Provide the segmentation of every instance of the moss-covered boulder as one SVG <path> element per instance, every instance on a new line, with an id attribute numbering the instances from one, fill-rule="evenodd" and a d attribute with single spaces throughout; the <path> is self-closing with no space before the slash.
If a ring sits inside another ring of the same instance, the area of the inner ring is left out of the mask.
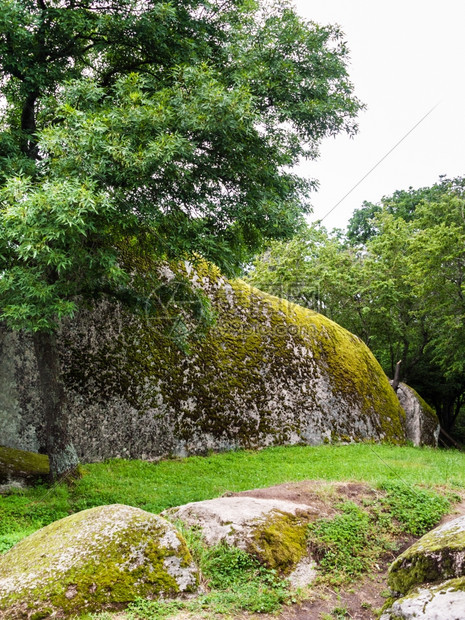
<path id="1" fill-rule="evenodd" d="M 206 544 L 211 546 L 222 543 L 238 547 L 252 554 L 263 564 L 269 568 L 278 570 L 282 575 L 288 575 L 296 571 L 300 572 L 304 567 L 311 576 L 315 577 L 314 564 L 309 561 L 307 552 L 306 535 L 308 523 L 320 516 L 318 510 L 309 505 L 276 499 L 266 499 L 236 496 L 190 503 L 164 512 L 171 519 L 180 520 L 190 527 L 200 528 Z"/>
<path id="2" fill-rule="evenodd" d="M 19 618 L 71 617 L 77 612 L 119 608 L 140 597 L 152 599 L 197 591 L 197 572 L 184 540 L 174 527 L 164 519 L 139 509 L 121 505 L 111 505 L 86 510 L 56 522 L 38 531 L 20 542 L 0 558 L 0 617 L 12 619 Z"/>
<path id="3" fill-rule="evenodd" d="M 394 592 L 405 595 L 414 587 L 430 582 L 436 582 L 465 576 L 465 516 L 462 516 L 429 532 L 410 547 L 394 561 L 389 570 L 388 584 Z"/>
<path id="4" fill-rule="evenodd" d="M 390 608 L 381 616 L 379 620 L 463 620 L 465 616 L 465 577 L 449 580 L 439 584 L 415 589 L 406 596 L 394 602 Z"/>
<path id="5" fill-rule="evenodd" d="M 228 281 L 213 267 L 185 265 L 193 285 L 201 288 L 210 299 L 217 319 L 205 339 L 192 343 L 190 355 L 181 352 L 167 335 L 160 320 L 130 316 L 117 307 L 102 303 L 95 311 L 83 312 L 62 329 L 60 347 L 70 409 L 71 434 L 80 457 L 85 461 L 99 460 L 109 457 L 152 458 L 171 455 L 178 456 L 241 448 L 252 448 L 283 444 L 317 444 L 334 441 L 406 441 L 405 415 L 382 369 L 362 341 L 322 315 L 257 290 L 240 281 Z M 44 444 L 44 433 L 32 347 L 25 334 L 11 335 L 0 328 L 0 344 L 3 340 L 10 363 L 6 369 L 14 411 L 0 410 L 0 416 L 17 415 L 18 445 L 34 436 L 35 450 Z M 173 274 L 165 267 L 162 276 L 169 279 Z"/>
<path id="6" fill-rule="evenodd" d="M 406 414 L 406 436 L 415 446 L 430 445 L 437 445 L 440 428 L 439 421 L 435 412 L 414 389 L 403 383 L 400 383 L 397 389 L 397 397 Z"/>
<path id="7" fill-rule="evenodd" d="M 49 465 L 47 456 L 25 451 L 0 446 L 0 492 L 9 488 L 35 482 L 39 479 L 48 476 L 49 472 Z"/>

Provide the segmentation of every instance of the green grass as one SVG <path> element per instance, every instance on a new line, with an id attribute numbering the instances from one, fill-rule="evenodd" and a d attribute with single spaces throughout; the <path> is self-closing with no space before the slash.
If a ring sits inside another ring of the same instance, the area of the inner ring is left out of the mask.
<path id="1" fill-rule="evenodd" d="M 345 480 L 364 481 L 375 486 L 396 482 L 408 486 L 418 484 L 433 487 L 439 485 L 460 489 L 465 488 L 465 454 L 455 451 L 444 451 L 427 448 L 398 447 L 386 445 L 355 444 L 344 446 L 329 445 L 314 447 L 303 446 L 270 448 L 260 451 L 241 451 L 153 463 L 138 461 L 113 460 L 83 467 L 83 478 L 69 486 L 61 483 L 51 489 L 41 486 L 14 492 L 0 498 L 0 551 L 4 551 L 23 536 L 57 519 L 77 511 L 99 505 L 117 503 L 132 505 L 157 513 L 166 508 L 190 502 L 217 497 L 228 491 L 232 492 L 307 479 Z"/>
<path id="2" fill-rule="evenodd" d="M 61 483 L 50 488 L 44 485 L 15 491 L 0 497 L 0 554 L 24 537 L 46 524 L 77 511 L 99 505 L 117 503 L 132 505 L 157 513 L 166 508 L 218 496 L 226 493 L 309 479 L 365 482 L 382 490 L 377 496 L 361 498 L 361 506 L 347 501 L 338 505 L 334 517 L 319 520 L 309 526 L 309 545 L 319 562 L 320 578 L 337 585 L 368 571 L 381 554 L 391 549 L 398 533 L 407 531 L 417 535 L 434 526 L 449 506 L 448 500 L 433 491 L 435 487 L 447 496 L 455 489 L 465 489 L 465 455 L 459 452 L 384 445 L 356 444 L 346 446 L 280 447 L 257 451 L 241 451 L 153 463 L 117 460 L 83 466 L 83 477 L 68 484 Z M 220 545 L 209 550 L 205 547 L 198 532 L 185 529 L 184 534 L 208 587 L 199 597 L 185 601 L 135 601 L 124 615 L 129 620 L 145 620 L 168 618 L 181 611 L 191 613 L 194 618 L 235 617 L 243 611 L 258 612 L 274 612 L 284 603 L 292 601 L 294 596 L 276 572 L 265 568 L 241 550 Z M 345 618 L 345 609 L 333 609 L 332 617 Z M 84 617 L 102 620 L 112 618 L 107 613 Z"/>

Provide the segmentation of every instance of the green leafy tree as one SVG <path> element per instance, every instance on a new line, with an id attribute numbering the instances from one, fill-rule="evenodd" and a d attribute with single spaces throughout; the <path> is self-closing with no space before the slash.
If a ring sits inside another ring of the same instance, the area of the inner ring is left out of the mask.
<path id="1" fill-rule="evenodd" d="M 389 376 L 394 377 L 396 363 L 401 360 L 401 378 L 421 393 L 435 408 L 443 428 L 448 432 L 453 428 L 465 403 L 465 331 L 463 319 L 465 315 L 465 202 L 464 179 L 445 179 L 430 188 L 395 192 L 393 196 L 384 198 L 380 205 L 363 205 L 364 218 L 353 219 L 346 236 L 328 234 L 324 229 L 314 228 L 302 233 L 291 242 L 272 242 L 268 251 L 256 260 L 248 278 L 254 285 L 268 291 L 278 290 L 283 296 L 325 314 L 363 339 L 371 349 Z M 360 227 L 354 236 L 354 224 Z"/>
<path id="2" fill-rule="evenodd" d="M 0 87 L 3 98 L 0 121 L 0 318 L 13 328 L 32 331 L 38 361 L 47 427 L 47 447 L 53 478 L 75 469 L 77 457 L 67 431 L 65 397 L 61 381 L 55 336 L 62 320 L 80 307 L 104 296 L 153 313 L 170 297 L 169 285 L 144 276 L 161 262 L 204 257 L 232 274 L 268 239 L 289 236 L 299 228 L 310 185 L 288 171 L 302 157 L 315 157 L 320 139 L 340 131 L 355 132 L 354 119 L 360 107 L 346 73 L 347 49 L 339 30 L 303 21 L 286 1 L 218 0 L 7 0 L 0 4 Z M 179 275 L 183 298 L 191 298 L 193 314 L 202 314 L 202 306 Z"/>

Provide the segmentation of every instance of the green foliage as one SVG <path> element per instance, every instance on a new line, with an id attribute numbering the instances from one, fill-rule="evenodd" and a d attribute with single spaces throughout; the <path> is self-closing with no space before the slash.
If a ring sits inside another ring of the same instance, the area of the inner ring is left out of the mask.
<path id="1" fill-rule="evenodd" d="M 58 485 L 49 498 L 46 487 L 38 486 L 25 492 L 19 491 L 13 491 L 10 495 L 0 496 L 0 553 L 5 552 L 21 539 L 46 525 L 69 515 L 69 495 L 67 485 Z M 45 497 L 46 501 L 41 500 Z"/>
<path id="2" fill-rule="evenodd" d="M 463 290 L 465 257 L 464 179 L 444 179 L 429 188 L 396 192 L 390 197 L 384 197 L 379 204 L 366 203 L 354 215 L 344 237 L 339 230 L 331 234 L 317 225 L 302 232 L 290 243 L 272 242 L 266 252 L 256 260 L 248 277 L 250 282 L 263 290 L 276 293 L 325 314 L 364 340 L 371 349 L 387 374 L 393 378 L 397 361 L 402 360 L 401 379 L 416 389 L 435 409 L 442 426 L 447 430 L 451 429 L 460 412 L 465 396 L 465 330 L 461 318 L 465 311 Z"/>
<path id="3" fill-rule="evenodd" d="M 0 42 L 1 91 L 6 100 L 0 118 L 0 315 L 13 329 L 53 330 L 62 318 L 73 314 L 79 301 L 106 295 L 122 300 L 141 295 L 130 265 L 121 260 L 123 240 L 137 239 L 145 255 L 160 262 L 202 256 L 232 273 L 268 238 L 288 236 L 299 227 L 309 185 L 287 171 L 300 157 L 315 157 L 319 140 L 340 131 L 355 132 L 354 118 L 360 107 L 346 73 L 347 48 L 337 27 L 322 27 L 302 20 L 287 2 L 213 1 L 112 0 L 104 6 L 99 2 L 9 0 L 0 7 L 0 22 L 4 35 Z"/>
<path id="4" fill-rule="evenodd" d="M 312 552 L 324 574 L 331 574 L 336 581 L 338 574 L 352 577 L 360 574 L 368 570 L 371 564 L 373 556 L 374 529 L 369 514 L 352 502 L 346 502 L 341 508 L 341 513 L 330 519 L 321 519 L 309 525 L 308 530 L 308 536 Z"/>
<path id="5" fill-rule="evenodd" d="M 219 544 L 210 548 L 204 544 L 200 535 L 193 530 L 182 528 L 193 556 L 205 579 L 208 591 L 191 601 L 155 601 L 139 600 L 128 607 L 128 616 L 134 620 L 142 620 L 169 617 L 177 611 L 183 611 L 200 614 L 203 610 L 215 614 L 229 614 L 244 611 L 267 613 L 275 611 L 284 603 L 292 599 L 288 584 L 280 579 L 275 572 L 262 567 L 258 561 L 243 550 L 223 544 Z"/>
<path id="6" fill-rule="evenodd" d="M 404 530 L 416 536 L 421 536 L 433 528 L 440 521 L 441 517 L 449 511 L 450 507 L 450 503 L 447 498 L 432 491 L 425 490 L 418 487 L 411 487 L 399 482 L 386 482 L 381 485 L 382 489 L 386 491 L 386 503 L 391 513 L 402 525 Z"/>
<path id="7" fill-rule="evenodd" d="M 123 303 L 131 309 L 159 316 L 166 310 L 162 297 L 152 295 L 128 254 L 128 246 L 154 266 L 204 257 L 231 274 L 269 239 L 289 237 L 301 226 L 303 214 L 309 210 L 307 198 L 311 185 L 289 171 L 301 157 L 315 157 L 320 139 L 340 131 L 355 132 L 354 118 L 361 107 L 346 73 L 347 49 L 338 27 L 321 27 L 299 18 L 289 2 L 238 0 L 107 0 L 46 0 L 8 0 L 0 4 L 0 238 L 0 317 L 11 329 L 38 332 L 35 343 L 48 428 L 47 448 L 52 480 L 75 468 L 78 459 L 67 433 L 65 413 L 49 403 L 61 402 L 58 354 L 52 338 L 64 318 L 104 297 Z M 167 331 L 180 346 L 188 349 L 187 326 L 211 319 L 205 299 L 193 291 L 190 302 L 166 321 Z M 178 291 L 177 282 L 162 283 L 169 299 Z"/>
<path id="8" fill-rule="evenodd" d="M 362 500 L 359 506 L 351 502 L 335 505 L 336 515 L 330 519 L 320 519 L 311 526 L 309 534 L 313 551 L 318 550 L 324 580 L 339 584 L 369 569 L 384 552 L 392 550 L 400 529 L 419 535 L 435 525 L 458 497 L 449 492 L 448 499 L 417 486 L 423 484 L 465 488 L 464 454 L 456 452 L 383 445 L 356 444 L 343 446 L 302 446 L 273 448 L 256 452 L 242 451 L 154 463 L 120 460 L 83 466 L 83 477 L 71 486 L 57 484 L 50 489 L 39 487 L 17 490 L 0 497 L 0 549 L 5 551 L 15 542 L 44 525 L 82 509 L 110 503 L 123 503 L 156 512 L 168 507 L 219 496 L 228 491 L 238 491 L 310 479 L 365 481 L 383 490 Z M 207 549 L 198 531 L 183 528 L 182 533 L 195 560 L 206 579 L 208 591 L 192 601 L 139 601 L 131 607 L 131 618 L 165 618 L 182 611 L 191 613 L 196 617 L 216 613 L 238 615 L 244 611 L 270 613 L 293 596 L 275 571 L 266 569 L 244 551 L 222 545 Z"/>
<path id="9" fill-rule="evenodd" d="M 385 481 L 380 486 L 386 492 L 375 501 L 365 501 L 359 506 L 352 502 L 347 502 L 337 507 L 338 513 L 333 517 L 320 519 L 308 526 L 308 539 L 312 553 L 318 562 L 324 578 L 334 583 L 340 583 L 369 571 L 383 554 L 390 550 L 396 549 L 395 535 L 404 532 L 420 537 L 437 525 L 443 515 L 450 510 L 451 504 L 447 497 L 432 490 L 426 490 L 414 485 L 407 487 L 403 482 Z M 450 497 L 456 501 L 460 496 Z"/>
<path id="10" fill-rule="evenodd" d="M 303 446 L 271 448 L 259 451 L 241 451 L 153 463 L 138 461 L 115 460 L 83 466 L 83 477 L 69 487 L 65 484 L 56 484 L 50 490 L 42 486 L 12 491 L 7 495 L 0 495 L 0 513 L 1 535 L 7 537 L 28 533 L 71 513 L 100 505 L 118 503 L 135 506 L 157 513 L 167 508 L 191 502 L 217 497 L 228 491 L 234 492 L 270 486 L 286 482 L 312 479 L 339 480 L 358 480 L 377 485 L 398 480 L 399 475 L 408 485 L 424 484 L 430 486 L 447 484 L 449 488 L 465 489 L 465 455 L 456 451 L 441 451 L 425 448 L 398 447 L 386 445 L 355 444 L 344 446 L 325 445 L 316 447 Z"/>

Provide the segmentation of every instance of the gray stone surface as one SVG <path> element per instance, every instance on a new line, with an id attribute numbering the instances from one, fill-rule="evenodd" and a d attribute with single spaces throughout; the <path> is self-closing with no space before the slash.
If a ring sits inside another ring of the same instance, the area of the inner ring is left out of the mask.
<path id="1" fill-rule="evenodd" d="M 286 514 L 291 515 L 302 514 L 316 517 L 319 514 L 308 505 L 275 499 L 264 499 L 249 497 L 224 497 L 215 499 L 190 503 L 179 507 L 170 509 L 161 513 L 172 519 L 179 519 L 191 527 L 200 527 L 207 545 L 214 545 L 222 542 L 245 549 L 256 528 L 262 523 L 277 514 Z"/>
<path id="2" fill-rule="evenodd" d="M 149 459 L 235 449 L 300 443 L 313 445 L 332 441 L 387 440 L 397 442 L 405 441 L 405 415 L 379 365 L 362 341 L 321 315 L 256 290 L 239 281 L 228 282 L 214 268 L 206 267 L 200 272 L 186 266 L 193 283 L 207 294 L 217 315 L 216 324 L 204 340 L 193 343 L 190 355 L 182 354 L 163 332 L 163 323 L 156 319 L 130 317 L 119 308 L 102 303 L 92 312 L 84 312 L 64 325 L 59 338 L 60 351 L 70 412 L 70 430 L 78 455 L 85 462 L 114 457 Z M 0 325 L 0 377 L 4 387 L 0 404 L 0 445 L 39 451 L 44 445 L 42 408 L 37 391 L 37 371 L 30 336 L 12 333 Z"/>
<path id="3" fill-rule="evenodd" d="M 397 396 L 401 405 L 406 413 L 406 436 L 415 446 L 430 445 L 437 445 L 440 430 L 439 421 L 433 409 L 410 387 L 404 383 L 400 383 L 397 392 Z"/>
<path id="4" fill-rule="evenodd" d="M 180 520 L 190 527 L 200 528 L 206 543 L 210 546 L 222 543 L 242 549 L 253 555 L 270 568 L 276 569 L 288 579 L 293 587 L 302 587 L 310 584 L 316 577 L 316 564 L 309 555 L 306 542 L 306 533 L 308 523 L 322 516 L 318 509 L 310 505 L 275 499 L 265 499 L 246 496 L 226 497 L 199 502 L 190 503 L 183 506 L 167 510 L 161 514 L 175 520 Z"/>
<path id="5" fill-rule="evenodd" d="M 381 616 L 380 620 L 464 620 L 465 616 L 465 580 L 452 580 L 430 587 L 421 588 L 409 594 L 408 596 L 396 601 L 388 611 Z"/>

